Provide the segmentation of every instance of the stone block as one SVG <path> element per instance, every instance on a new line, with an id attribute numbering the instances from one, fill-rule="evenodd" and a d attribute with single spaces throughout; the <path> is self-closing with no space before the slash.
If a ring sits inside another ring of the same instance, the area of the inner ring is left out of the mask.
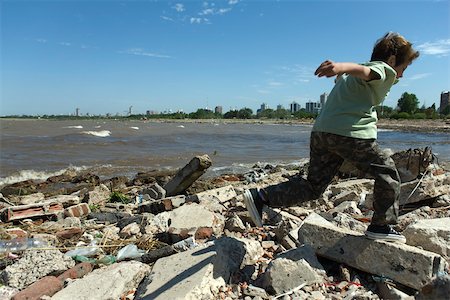
<path id="1" fill-rule="evenodd" d="M 370 273 L 390 278 L 395 281 L 415 289 L 420 289 L 435 276 L 440 272 L 444 271 L 445 267 L 445 261 L 440 255 L 404 244 L 384 242 L 367 239 L 363 234 L 337 227 L 316 214 L 311 214 L 304 222 L 300 228 L 298 234 L 300 242 L 311 245 L 319 255 L 340 263 L 344 263 L 357 269 Z"/>

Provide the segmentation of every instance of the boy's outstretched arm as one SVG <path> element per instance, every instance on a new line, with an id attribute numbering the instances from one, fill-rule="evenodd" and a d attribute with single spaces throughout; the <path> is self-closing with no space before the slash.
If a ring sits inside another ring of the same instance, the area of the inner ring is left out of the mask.
<path id="1" fill-rule="evenodd" d="M 326 76 L 327 77 L 332 77 L 337 75 L 341 75 L 345 73 L 362 79 L 368 81 L 373 80 L 379 78 L 379 76 L 376 72 L 372 71 L 369 67 L 354 63 L 348 62 L 335 62 L 328 60 L 326 60 L 318 67 L 314 74 L 320 77 Z"/>

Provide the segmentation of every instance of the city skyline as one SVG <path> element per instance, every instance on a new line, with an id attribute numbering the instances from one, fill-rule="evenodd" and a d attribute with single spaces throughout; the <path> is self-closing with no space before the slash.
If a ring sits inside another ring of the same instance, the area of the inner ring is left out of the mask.
<path id="1" fill-rule="evenodd" d="M 450 90 L 450 30 L 449 1 L 431 0 L 361 1 L 339 0 L 305 1 L 135 1 L 131 2 L 107 1 L 17 1 L 2 0 L 1 4 L 1 82 L 0 115 L 14 115 L 73 114 L 77 107 L 81 113 L 100 114 L 125 114 L 132 105 L 133 112 L 144 113 L 148 110 L 163 111 L 169 109 L 192 112 L 200 108 L 222 106 L 224 110 L 248 107 L 255 111 L 264 102 L 274 109 L 280 104 L 287 108 L 291 102 L 297 102 L 304 108 L 308 101 L 318 102 L 321 94 L 331 92 L 334 79 L 316 78 L 313 72 L 324 59 L 362 63 L 369 59 L 375 41 L 388 31 L 396 31 L 405 36 L 422 55 L 408 68 L 399 83 L 392 88 L 383 105 L 395 107 L 403 92 L 415 94 L 422 105 L 439 107 L 441 92 Z M 368 23 L 368 14 L 376 19 Z"/>

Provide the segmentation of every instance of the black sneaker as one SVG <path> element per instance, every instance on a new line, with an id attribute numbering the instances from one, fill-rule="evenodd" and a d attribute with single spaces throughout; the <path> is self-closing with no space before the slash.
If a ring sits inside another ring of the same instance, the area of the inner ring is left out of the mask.
<path id="1" fill-rule="evenodd" d="M 376 225 L 370 224 L 372 225 L 369 225 L 365 234 L 369 239 L 376 240 L 390 241 L 393 242 L 406 243 L 406 239 L 403 235 L 396 231 L 389 225 Z"/>
<path id="2" fill-rule="evenodd" d="M 257 189 L 251 189 L 249 190 L 244 190 L 243 197 L 244 203 L 246 207 L 250 217 L 254 223 L 257 227 L 261 227 L 263 226 L 262 221 L 262 212 L 264 204 L 258 193 Z"/>

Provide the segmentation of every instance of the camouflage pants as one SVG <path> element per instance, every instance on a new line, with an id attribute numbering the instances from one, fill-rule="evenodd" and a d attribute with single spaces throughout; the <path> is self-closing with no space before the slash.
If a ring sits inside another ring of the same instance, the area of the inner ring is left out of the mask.
<path id="1" fill-rule="evenodd" d="M 400 178 L 393 160 L 382 152 L 374 139 L 359 139 L 321 132 L 312 132 L 310 139 L 310 162 L 307 179 L 299 177 L 283 183 L 266 187 L 262 191 L 270 207 L 286 207 L 295 206 L 306 201 L 316 199 L 322 194 L 336 174 L 344 160 L 347 160 L 360 170 L 372 175 L 375 179 L 374 188 L 374 213 L 371 224 L 381 225 L 388 224 L 396 224 L 398 215 L 399 206 Z"/>

